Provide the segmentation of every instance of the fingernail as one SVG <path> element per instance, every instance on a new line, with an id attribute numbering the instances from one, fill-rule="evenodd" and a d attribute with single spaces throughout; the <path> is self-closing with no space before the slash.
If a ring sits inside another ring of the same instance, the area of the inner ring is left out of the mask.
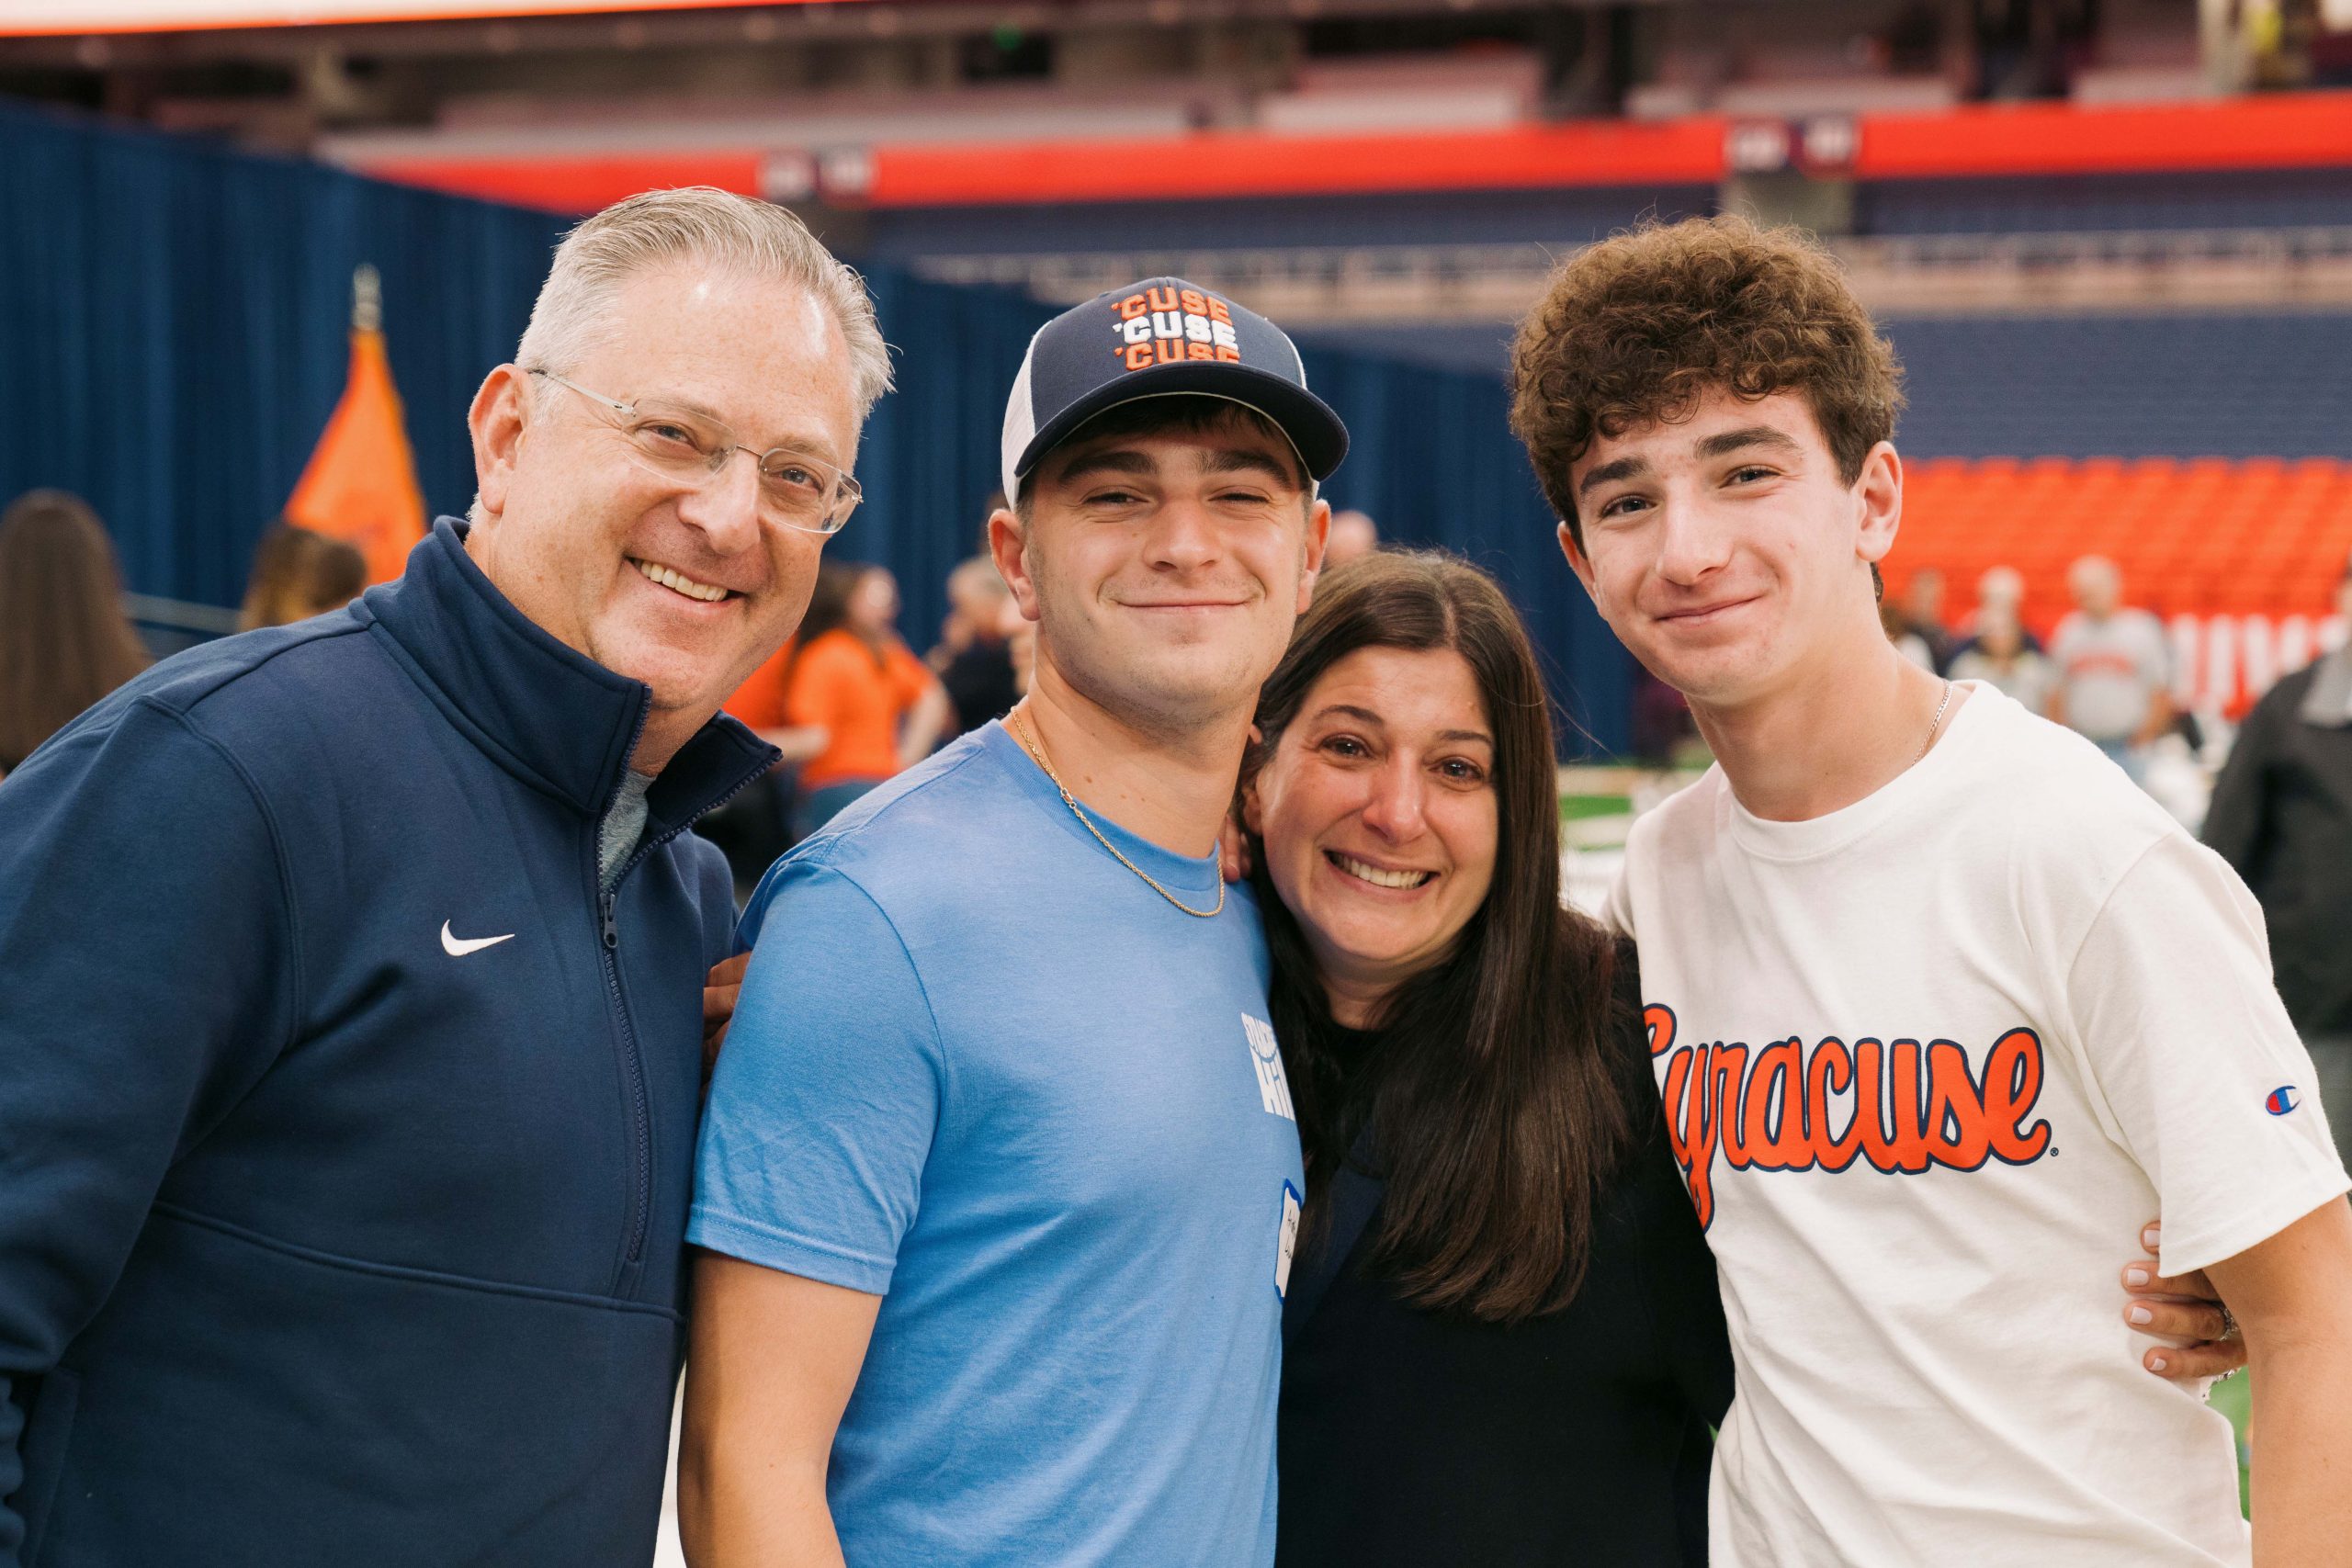
<path id="1" fill-rule="evenodd" d="M 2134 1325 L 2145 1325 L 2153 1321 L 2153 1314 L 2148 1308 L 2135 1305 L 2127 1311 L 2127 1320 Z"/>
<path id="2" fill-rule="evenodd" d="M 2145 1269 L 2137 1267 L 2127 1269 L 2125 1277 L 2127 1285 L 2136 1289 L 2147 1286 L 2151 1281 L 2151 1276 Z"/>
<path id="3" fill-rule="evenodd" d="M 2149 1365 L 2152 1371 L 2161 1373 L 2166 1369 L 2168 1362 L 2164 1356 L 2155 1356 L 2150 1360 Z"/>
<path id="4" fill-rule="evenodd" d="M 2153 1224 L 2143 1229 L 2142 1235 L 2143 1246 L 2155 1248 L 2160 1243 L 2160 1225 Z"/>

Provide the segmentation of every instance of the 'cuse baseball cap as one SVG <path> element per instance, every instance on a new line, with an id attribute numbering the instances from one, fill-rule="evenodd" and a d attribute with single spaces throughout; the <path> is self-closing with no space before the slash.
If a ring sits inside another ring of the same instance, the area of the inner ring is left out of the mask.
<path id="1" fill-rule="evenodd" d="M 1034 335 L 1011 393 L 1002 433 L 1001 478 L 1009 504 L 1041 458 L 1091 418 L 1125 403 L 1172 394 L 1222 398 L 1260 412 L 1286 435 L 1311 478 L 1318 482 L 1334 471 L 1348 449 L 1348 433 L 1335 412 L 1307 389 L 1303 363 L 1291 339 L 1266 318 L 1182 278 L 1162 276 L 1106 292 L 1052 319 Z"/>

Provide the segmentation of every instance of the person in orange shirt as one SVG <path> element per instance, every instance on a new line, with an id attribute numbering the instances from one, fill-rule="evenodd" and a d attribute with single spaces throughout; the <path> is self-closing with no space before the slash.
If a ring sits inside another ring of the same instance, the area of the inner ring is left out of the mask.
<path id="1" fill-rule="evenodd" d="M 786 717 L 794 728 L 823 732 L 823 743 L 803 766 L 797 826 L 799 836 L 808 836 L 868 790 L 930 753 L 951 720 L 951 704 L 940 682 L 905 646 L 893 630 L 899 604 L 895 580 L 879 566 L 827 566 L 820 570 L 786 681 Z"/>
<path id="2" fill-rule="evenodd" d="M 724 710 L 781 752 L 779 761 L 768 773 L 701 819 L 695 831 L 718 846 L 728 859 L 741 901 L 749 897 L 761 876 L 794 843 L 800 764 L 823 748 L 828 739 L 822 730 L 794 728 L 786 717 L 786 686 L 800 638 L 794 637 L 760 666 L 723 705 Z"/>
<path id="3" fill-rule="evenodd" d="M 801 642 L 797 636 L 790 637 L 741 685 L 723 705 L 725 711 L 767 739 L 766 731 L 786 731 L 788 723 L 785 716 L 785 684 L 791 662 Z"/>

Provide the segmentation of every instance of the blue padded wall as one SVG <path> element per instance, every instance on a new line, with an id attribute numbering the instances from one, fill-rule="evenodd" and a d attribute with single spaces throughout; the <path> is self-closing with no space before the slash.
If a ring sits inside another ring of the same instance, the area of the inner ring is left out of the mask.
<path id="1" fill-rule="evenodd" d="M 1864 184 L 1856 189 L 1856 229 L 1861 233 L 1888 235 L 2140 230 L 2259 228 L 2352 225 L 2352 168 L 2022 177 L 1929 179 Z"/>
<path id="2" fill-rule="evenodd" d="M 185 600 L 233 605 L 242 595 L 253 545 L 289 494 L 346 379 L 353 270 L 366 261 L 381 272 L 388 348 L 428 506 L 462 511 L 475 488 L 465 411 L 484 372 L 511 354 L 563 224 L 548 215 L 383 185 L 327 168 L 0 104 L 0 499 L 40 484 L 84 493 L 111 525 L 133 590 Z"/>
<path id="3" fill-rule="evenodd" d="M 1910 406 L 1900 426 L 1900 446 L 1914 456 L 2352 456 L 2352 313 L 2245 313 L 2235 314 L 1892 320 L 1883 324 L 1906 367 Z M 1354 347 L 1411 363 L 1500 378 L 1511 328 L 1501 322 L 1371 328 L 1351 334 Z"/>
<path id="4" fill-rule="evenodd" d="M 1521 191 L 1469 191 L 1216 200 L 882 209 L 871 213 L 865 254 L 875 261 L 900 265 L 934 255 L 1092 254 L 1157 250 L 1589 242 L 1652 215 L 1669 220 L 1713 211 L 1715 193 L 1710 186 Z"/>
<path id="5" fill-rule="evenodd" d="M 1885 327 L 1907 369 L 1910 407 L 1900 426 L 1900 446 L 1914 456 L 2352 456 L 2352 314 L 2249 314 L 1894 321 Z"/>
<path id="6" fill-rule="evenodd" d="M 876 261 L 904 265 L 930 255 L 1081 254 L 1144 250 L 1586 243 L 1653 215 L 1669 220 L 1714 211 L 1717 194 L 1713 186 L 1693 185 L 1512 191 L 1453 191 L 1216 200 L 881 209 L 870 214 L 864 253 Z M 2352 166 L 2347 168 L 1881 181 L 1856 186 L 1855 231 L 1884 235 L 2352 225 Z"/>
<path id="7" fill-rule="evenodd" d="M 1516 323 L 1502 321 L 1351 325 L 1342 331 L 1312 328 L 1297 334 L 1302 343 L 1345 344 L 1358 350 L 1416 365 L 1497 378 L 1504 374 Z"/>

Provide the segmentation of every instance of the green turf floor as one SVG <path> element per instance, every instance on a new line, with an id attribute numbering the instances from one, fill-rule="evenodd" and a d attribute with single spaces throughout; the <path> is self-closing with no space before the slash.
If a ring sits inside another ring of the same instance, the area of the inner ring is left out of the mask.
<path id="1" fill-rule="evenodd" d="M 1559 800 L 1560 816 L 1564 821 L 1616 816 L 1630 816 L 1632 808 L 1631 796 L 1620 794 L 1563 794 Z"/>

